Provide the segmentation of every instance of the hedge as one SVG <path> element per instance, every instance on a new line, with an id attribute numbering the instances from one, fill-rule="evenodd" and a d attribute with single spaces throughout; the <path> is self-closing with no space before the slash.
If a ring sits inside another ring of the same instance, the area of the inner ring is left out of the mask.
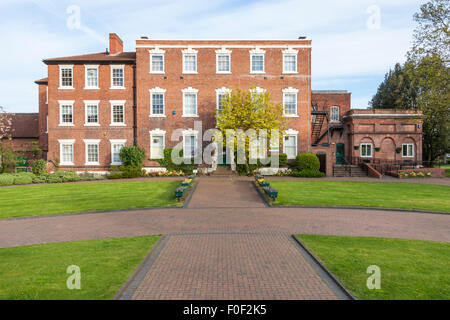
<path id="1" fill-rule="evenodd" d="M 320 162 L 317 156 L 313 153 L 304 153 L 300 154 L 296 157 L 295 162 L 294 168 L 299 171 L 308 170 L 319 171 L 320 167 Z"/>

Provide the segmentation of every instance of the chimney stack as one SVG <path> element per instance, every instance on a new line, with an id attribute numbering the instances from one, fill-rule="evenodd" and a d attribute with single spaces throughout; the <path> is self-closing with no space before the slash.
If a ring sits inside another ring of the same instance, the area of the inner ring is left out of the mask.
<path id="1" fill-rule="evenodd" d="M 114 55 L 119 54 L 123 52 L 123 42 L 118 35 L 114 33 L 110 33 L 109 38 L 110 46 L 109 51 L 110 49 L 110 55 Z"/>

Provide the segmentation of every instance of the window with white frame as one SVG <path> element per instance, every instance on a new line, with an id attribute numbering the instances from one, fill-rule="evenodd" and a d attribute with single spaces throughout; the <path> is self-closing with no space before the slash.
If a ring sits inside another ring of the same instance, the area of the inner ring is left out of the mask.
<path id="1" fill-rule="evenodd" d="M 166 90 L 158 87 L 155 88 L 150 90 L 149 89 L 150 95 L 150 106 L 151 104 L 150 112 L 150 116 L 157 117 L 161 117 L 165 116 L 165 94 Z"/>
<path id="2" fill-rule="evenodd" d="M 288 130 L 284 136 L 283 139 L 283 153 L 287 154 L 288 159 L 295 159 L 297 155 L 297 142 L 298 132 L 292 130 Z"/>
<path id="3" fill-rule="evenodd" d="M 286 74 L 293 73 L 297 73 L 297 61 L 298 51 L 293 49 L 283 50 L 283 73 L 288 73 Z"/>
<path id="4" fill-rule="evenodd" d="M 297 116 L 297 112 L 298 100 L 297 95 L 298 97 L 298 89 L 295 89 L 291 87 L 288 88 L 283 90 L 283 95 L 284 115 L 287 116 L 293 117 Z"/>
<path id="5" fill-rule="evenodd" d="M 266 91 L 265 89 L 258 87 L 250 89 L 251 98 L 253 103 L 255 104 L 259 102 L 260 101 L 263 102 L 265 98 L 265 96 L 262 97 L 262 101 L 260 99 L 261 95 L 264 95 Z M 259 108 L 261 106 L 256 106 L 256 108 Z"/>
<path id="6" fill-rule="evenodd" d="M 218 50 L 216 50 L 216 72 L 219 73 L 231 73 L 231 50 L 227 50 L 223 48 L 224 49 Z"/>
<path id="7" fill-rule="evenodd" d="M 406 144 L 402 144 L 402 156 L 405 157 L 414 157 L 414 144 L 410 143 L 404 143 Z"/>
<path id="8" fill-rule="evenodd" d="M 94 126 L 99 124 L 98 108 L 99 102 L 100 101 L 84 101 L 85 103 L 85 125 L 88 126 Z"/>
<path id="9" fill-rule="evenodd" d="M 98 80 L 99 66 L 85 66 L 85 72 L 86 76 L 85 89 L 98 89 Z"/>
<path id="10" fill-rule="evenodd" d="M 111 89 L 124 89 L 124 66 L 120 65 L 121 66 L 111 65 Z"/>
<path id="11" fill-rule="evenodd" d="M 182 90 L 183 94 L 183 117 L 196 117 L 198 116 L 197 111 L 197 98 L 198 90 L 190 87 Z"/>
<path id="12" fill-rule="evenodd" d="M 266 157 L 267 153 L 267 139 L 264 137 L 258 137 L 260 138 L 255 137 L 255 138 L 250 140 L 250 158 L 253 159 L 262 159 Z"/>
<path id="13" fill-rule="evenodd" d="M 219 89 L 216 89 L 217 103 L 217 109 L 219 112 L 223 110 L 223 100 L 230 95 L 231 91 L 230 89 L 223 87 Z"/>
<path id="14" fill-rule="evenodd" d="M 60 145 L 60 164 L 63 165 L 73 165 L 74 163 L 74 146 L 75 140 L 58 140 L 58 141 Z"/>
<path id="15" fill-rule="evenodd" d="M 121 165 L 122 163 L 120 157 L 120 153 L 121 149 L 125 146 L 126 142 L 126 140 L 110 140 L 111 146 L 111 164 L 114 165 Z"/>
<path id="16" fill-rule="evenodd" d="M 73 66 L 60 65 L 59 67 L 60 73 L 60 89 L 73 89 Z"/>
<path id="17" fill-rule="evenodd" d="M 332 106 L 331 109 L 330 121 L 333 122 L 339 122 L 340 120 L 340 107 L 338 106 Z"/>
<path id="18" fill-rule="evenodd" d="M 193 50 L 192 48 L 188 48 L 188 49 L 182 51 L 183 55 L 183 73 L 197 73 L 197 50 Z"/>
<path id="19" fill-rule="evenodd" d="M 373 156 L 373 147 L 371 143 L 364 143 L 360 145 L 360 156 L 362 157 L 369 158 Z"/>
<path id="20" fill-rule="evenodd" d="M 156 129 L 157 130 L 150 131 L 150 158 L 153 159 L 160 159 L 164 158 L 165 138 L 165 134 L 166 132 L 162 130 Z"/>
<path id="21" fill-rule="evenodd" d="M 165 51 L 158 48 L 149 51 L 150 53 L 150 73 L 154 73 L 161 74 L 165 72 L 164 65 L 164 57 Z"/>
<path id="22" fill-rule="evenodd" d="M 125 117 L 124 113 L 125 109 L 125 101 L 110 101 L 111 107 L 111 125 L 114 126 L 124 126 L 125 124 Z"/>
<path id="23" fill-rule="evenodd" d="M 197 138 L 196 134 L 188 133 L 190 134 L 185 134 L 183 138 L 184 138 L 183 149 L 183 154 L 184 158 L 190 158 L 195 157 L 197 148 Z"/>
<path id="24" fill-rule="evenodd" d="M 73 126 L 73 109 L 74 101 L 59 101 L 60 107 L 60 126 Z"/>
<path id="25" fill-rule="evenodd" d="M 250 51 L 250 64 L 251 64 L 250 68 L 250 72 L 253 73 L 265 73 L 265 50 L 255 49 Z"/>
<path id="26" fill-rule="evenodd" d="M 100 140 L 84 140 L 86 148 L 86 165 L 98 165 L 99 163 L 99 146 Z"/>

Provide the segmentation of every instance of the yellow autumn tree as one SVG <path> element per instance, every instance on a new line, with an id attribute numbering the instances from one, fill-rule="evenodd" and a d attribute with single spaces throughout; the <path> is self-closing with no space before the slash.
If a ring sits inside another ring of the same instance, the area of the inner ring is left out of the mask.
<path id="1" fill-rule="evenodd" d="M 252 161 L 251 157 L 250 148 L 255 145 L 252 136 L 248 136 L 248 132 L 254 130 L 256 138 L 266 133 L 266 138 L 264 142 L 268 151 L 270 143 L 277 139 L 279 146 L 282 138 L 282 133 L 286 128 L 286 119 L 283 115 L 283 105 L 279 104 L 273 103 L 270 93 L 267 91 L 258 92 L 256 88 L 252 88 L 249 90 L 242 90 L 238 88 L 233 90 L 227 95 L 225 95 L 221 102 L 221 108 L 217 113 L 217 127 L 220 131 L 220 136 L 216 137 L 216 140 L 221 139 L 227 143 L 227 147 L 233 147 L 233 150 L 239 150 L 239 145 L 238 141 L 244 142 L 240 146 L 244 147 L 245 163 L 237 162 L 240 173 L 250 173 L 255 167 L 259 166 L 260 161 Z M 227 139 L 226 135 L 230 130 L 235 132 L 234 140 Z M 273 130 L 278 130 L 279 135 L 272 137 Z M 235 162 L 239 159 L 235 158 Z"/>

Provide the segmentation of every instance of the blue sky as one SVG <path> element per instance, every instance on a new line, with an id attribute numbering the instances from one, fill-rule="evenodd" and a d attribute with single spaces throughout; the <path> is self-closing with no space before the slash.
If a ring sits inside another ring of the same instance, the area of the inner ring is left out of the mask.
<path id="1" fill-rule="evenodd" d="M 125 50 L 134 51 L 136 38 L 144 35 L 154 39 L 295 39 L 303 34 L 313 40 L 312 89 L 344 89 L 352 91 L 352 108 L 365 108 L 388 70 L 397 62 L 403 62 L 411 43 L 414 26 L 413 15 L 426 0 L 318 0 L 314 1 L 294 0 L 254 0 L 248 1 L 226 0 L 146 0 L 75 0 L 71 1 L 41 0 L 0 0 L 0 40 L 3 45 L 0 51 L 0 104 L 9 112 L 37 112 L 37 87 L 33 81 L 47 75 L 42 59 L 46 58 L 104 51 L 107 46 L 107 37 L 110 32 L 115 32 L 124 39 Z M 69 28 L 67 22 L 74 14 L 73 8 L 80 8 L 80 28 Z"/>

